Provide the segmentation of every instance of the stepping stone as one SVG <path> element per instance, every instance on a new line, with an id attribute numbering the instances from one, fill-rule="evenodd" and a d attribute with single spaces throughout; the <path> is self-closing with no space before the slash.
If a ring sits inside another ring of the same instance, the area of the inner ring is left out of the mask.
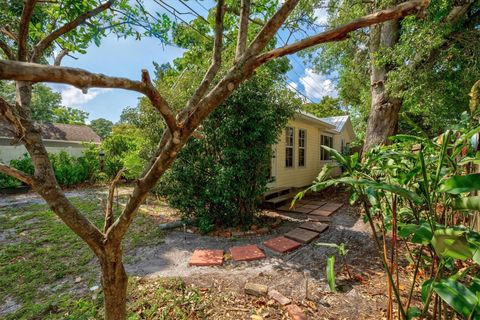
<path id="1" fill-rule="evenodd" d="M 308 208 L 313 210 L 318 209 L 321 207 L 318 205 L 312 204 L 308 203 L 310 204 L 306 204 L 301 207 L 304 208 Z"/>
<path id="2" fill-rule="evenodd" d="M 314 215 L 307 215 L 307 218 L 313 221 L 322 222 L 331 222 L 331 218 L 327 217 L 328 216 Z"/>
<path id="3" fill-rule="evenodd" d="M 320 207 L 326 204 L 328 202 L 324 201 L 320 201 L 316 200 L 314 201 L 310 201 L 309 204 L 312 205 L 318 205 Z"/>
<path id="4" fill-rule="evenodd" d="M 308 204 L 311 202 L 308 200 L 300 199 L 302 200 L 298 200 L 294 203 L 300 205 Z"/>
<path id="5" fill-rule="evenodd" d="M 280 253 L 284 253 L 295 250 L 301 246 L 301 244 L 296 241 L 287 238 L 282 236 L 268 240 L 263 243 L 266 247 L 276 252 Z"/>
<path id="6" fill-rule="evenodd" d="M 222 250 L 204 250 L 196 249 L 191 257 L 188 265 L 193 266 L 215 266 L 222 265 L 223 263 L 223 257 L 224 251 Z"/>
<path id="7" fill-rule="evenodd" d="M 265 258 L 265 256 L 264 252 L 255 245 L 248 245 L 244 246 L 239 246 L 233 247 L 229 249 L 230 253 L 235 261 L 248 261 L 257 260 Z"/>
<path id="8" fill-rule="evenodd" d="M 288 211 L 292 210 L 290 208 L 290 204 L 286 205 L 284 205 L 277 208 L 275 209 L 277 210 L 284 211 Z"/>
<path id="9" fill-rule="evenodd" d="M 305 244 L 309 243 L 319 236 L 319 233 L 300 228 L 296 228 L 292 230 L 285 234 L 285 238 L 286 237 L 299 242 Z"/>
<path id="10" fill-rule="evenodd" d="M 292 211 L 300 213 L 309 213 L 313 211 L 313 209 L 302 206 L 294 209 L 292 209 Z"/>
<path id="11" fill-rule="evenodd" d="M 326 210 L 322 207 L 319 209 L 317 209 L 310 212 L 310 215 L 321 216 L 327 217 L 334 213 L 335 210 Z"/>
<path id="12" fill-rule="evenodd" d="M 327 203 L 321 207 L 321 209 L 326 210 L 336 211 L 337 210 L 344 205 L 341 203 L 335 203 L 331 202 L 333 203 Z"/>
<path id="13" fill-rule="evenodd" d="M 299 228 L 300 228 L 316 232 L 320 233 L 327 229 L 329 225 L 318 222 L 306 222 L 299 226 Z"/>

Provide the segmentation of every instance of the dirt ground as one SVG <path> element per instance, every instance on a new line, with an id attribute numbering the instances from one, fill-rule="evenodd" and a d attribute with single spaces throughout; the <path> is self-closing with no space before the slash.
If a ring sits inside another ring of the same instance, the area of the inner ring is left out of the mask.
<path id="1" fill-rule="evenodd" d="M 199 288 L 207 296 L 217 302 L 209 318 L 214 319 L 251 319 L 252 311 L 266 319 L 289 319 L 284 309 L 267 298 L 258 298 L 245 295 L 243 289 L 246 282 L 253 282 L 266 285 L 271 289 L 275 289 L 302 307 L 310 319 L 384 319 L 386 303 L 386 284 L 380 261 L 370 236 L 368 225 L 363 222 L 358 213 L 358 209 L 347 204 L 347 195 L 341 192 L 322 195 L 330 201 L 343 202 L 344 206 L 331 216 L 328 229 L 322 233 L 318 240 L 291 253 L 279 255 L 262 245 L 263 241 L 282 234 L 296 227 L 300 222 L 285 221 L 276 229 L 265 235 L 236 238 L 214 237 L 185 232 L 184 228 L 167 231 L 163 242 L 159 244 L 136 247 L 126 254 L 130 257 L 126 262 L 126 269 L 129 275 L 139 277 L 145 281 L 154 281 L 160 277 L 179 277 Z M 193 251 L 198 248 L 221 249 L 228 253 L 229 247 L 256 243 L 266 254 L 266 259 L 249 262 L 237 262 L 227 259 L 221 267 L 188 267 L 188 261 Z M 334 253 L 333 249 L 314 245 L 316 242 L 345 243 L 349 251 L 347 257 L 354 274 L 354 280 L 349 280 L 343 272 L 338 256 L 336 265 L 338 293 L 334 294 L 330 293 L 325 276 L 325 264 L 328 256 Z M 42 203 L 39 198 L 21 195 L 4 197 L 0 201 L 0 207 L 29 203 Z M 76 197 L 101 193 L 106 191 L 94 188 L 81 191 L 72 191 L 69 196 Z M 156 212 L 155 216 L 161 216 L 161 212 Z"/>

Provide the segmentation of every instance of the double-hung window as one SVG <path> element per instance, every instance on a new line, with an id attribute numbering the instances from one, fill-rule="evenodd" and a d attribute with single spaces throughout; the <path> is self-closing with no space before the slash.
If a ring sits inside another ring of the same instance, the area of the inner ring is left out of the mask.
<path id="1" fill-rule="evenodd" d="M 286 135 L 285 148 L 286 146 L 285 153 L 285 165 L 288 169 L 289 168 L 293 167 L 294 161 L 294 128 L 292 127 L 287 127 L 286 130 Z"/>
<path id="2" fill-rule="evenodd" d="M 298 166 L 301 167 L 305 167 L 306 163 L 306 152 L 305 154 L 306 148 L 306 130 L 302 129 L 299 129 L 298 134 Z"/>
<path id="3" fill-rule="evenodd" d="M 332 148 L 333 148 L 333 137 L 331 136 L 321 135 L 321 146 L 326 146 Z M 323 148 L 321 148 L 320 155 L 322 161 L 330 160 L 330 155 L 328 151 Z"/>

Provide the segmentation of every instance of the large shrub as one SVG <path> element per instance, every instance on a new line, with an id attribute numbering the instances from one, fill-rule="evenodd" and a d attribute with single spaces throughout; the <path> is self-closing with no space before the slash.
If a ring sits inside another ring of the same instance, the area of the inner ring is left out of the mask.
<path id="1" fill-rule="evenodd" d="M 192 138 L 181 152 L 176 162 L 162 180 L 159 190 L 168 200 L 171 206 L 179 209 L 187 216 L 198 218 L 200 228 L 204 231 L 208 231 L 217 223 L 232 226 L 240 224 L 249 225 L 257 209 L 259 199 L 265 190 L 268 182 L 272 145 L 276 143 L 279 134 L 293 114 L 295 102 L 291 93 L 277 87 L 275 82 L 268 77 L 257 76 L 244 84 L 220 107 L 210 115 L 203 125 L 203 139 Z"/>

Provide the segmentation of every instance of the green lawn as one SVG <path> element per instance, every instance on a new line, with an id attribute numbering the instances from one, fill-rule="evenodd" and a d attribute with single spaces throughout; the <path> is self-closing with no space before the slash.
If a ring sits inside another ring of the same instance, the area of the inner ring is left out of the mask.
<path id="1" fill-rule="evenodd" d="M 87 246 L 52 213 L 46 205 L 29 205 L 0 209 L 0 302 L 13 301 L 21 305 L 19 309 L 7 315 L 5 319 L 88 319 L 101 317 L 102 294 L 98 290 L 89 290 L 95 286 L 99 286 L 99 269 L 92 253 Z M 134 247 L 159 243 L 163 240 L 162 233 L 153 219 L 140 213 L 124 242 L 126 261 L 132 260 L 128 253 Z M 104 218 L 99 199 L 91 197 L 89 198 L 77 198 L 72 200 L 79 210 L 101 227 Z"/>

